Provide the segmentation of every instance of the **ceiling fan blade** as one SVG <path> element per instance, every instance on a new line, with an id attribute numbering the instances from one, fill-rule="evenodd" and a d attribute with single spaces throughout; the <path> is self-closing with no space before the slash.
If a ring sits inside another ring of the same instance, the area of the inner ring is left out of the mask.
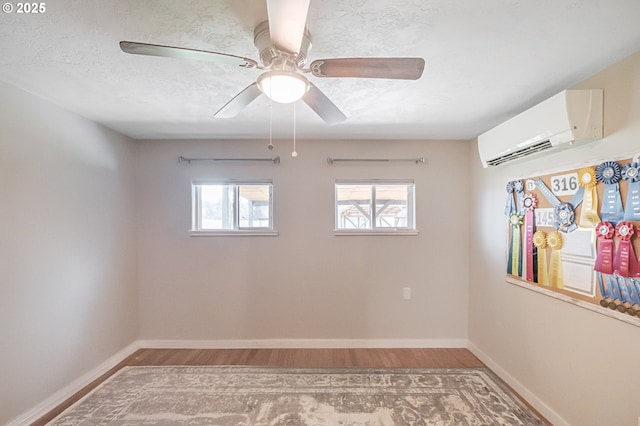
<path id="1" fill-rule="evenodd" d="M 215 52 L 185 48 L 151 44 L 126 41 L 121 41 L 120 46 L 121 50 L 126 53 L 133 54 L 173 58 L 195 60 L 207 61 L 226 64 L 237 65 L 243 67 L 252 68 L 258 66 L 257 62 L 251 59 L 238 56 Z"/>
<path id="2" fill-rule="evenodd" d="M 239 93 L 214 114 L 215 117 L 222 118 L 230 118 L 234 117 L 254 100 L 262 93 L 258 87 L 256 81 L 248 86 Z"/>
<path id="3" fill-rule="evenodd" d="M 315 60 L 311 63 L 310 69 L 313 74 L 318 77 L 344 77 L 367 78 L 399 79 L 416 80 L 420 78 L 424 70 L 425 62 L 423 58 L 336 58 L 330 59 Z"/>
<path id="4" fill-rule="evenodd" d="M 299 53 L 305 28 L 307 15 L 309 7 L 310 0 L 267 0 L 267 7 L 269 26 L 269 30 L 272 42 L 279 48 L 292 53 Z"/>
<path id="5" fill-rule="evenodd" d="M 309 107 L 313 110 L 328 124 L 335 124 L 343 121 L 347 118 L 330 99 L 316 86 L 313 83 L 309 82 L 309 89 L 302 99 Z"/>

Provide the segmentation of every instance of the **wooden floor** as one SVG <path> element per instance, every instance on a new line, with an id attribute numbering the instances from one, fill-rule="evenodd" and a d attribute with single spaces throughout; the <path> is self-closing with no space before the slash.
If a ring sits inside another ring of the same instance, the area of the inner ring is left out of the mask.
<path id="1" fill-rule="evenodd" d="M 128 359 L 128 365 L 243 365 L 281 367 L 320 368 L 361 367 L 400 368 L 464 368 L 485 366 L 467 349 L 240 349 L 208 350 L 186 349 L 141 349 Z"/>
<path id="2" fill-rule="evenodd" d="M 239 365 L 311 368 L 340 368 L 344 367 L 381 368 L 462 368 L 485 367 L 485 365 L 466 349 L 209 349 L 140 349 L 109 371 L 84 388 L 72 397 L 31 425 L 38 426 L 45 424 L 116 372 L 125 366 L 184 365 Z"/>

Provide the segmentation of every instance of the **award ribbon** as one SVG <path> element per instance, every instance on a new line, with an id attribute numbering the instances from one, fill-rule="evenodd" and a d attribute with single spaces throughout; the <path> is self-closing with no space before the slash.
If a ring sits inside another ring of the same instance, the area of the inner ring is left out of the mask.
<path id="1" fill-rule="evenodd" d="M 575 205 L 579 205 L 582 201 L 583 188 L 577 192 L 569 203 L 561 202 L 544 183 L 539 177 L 535 181 L 536 185 L 545 198 L 549 201 L 554 208 L 554 221 L 553 225 L 556 230 L 567 233 L 567 232 L 571 232 L 577 228 L 575 221 L 575 210 L 574 206 L 571 202 L 575 203 Z"/>
<path id="2" fill-rule="evenodd" d="M 627 194 L 625 204 L 625 209 L 624 220 L 640 221 L 640 163 L 636 162 L 632 162 L 624 166 L 621 173 L 624 180 L 628 182 Z"/>
<path id="3" fill-rule="evenodd" d="M 634 232 L 634 224 L 628 221 L 622 221 L 615 227 L 615 235 L 620 238 L 617 250 L 614 257 L 614 272 L 623 277 L 633 277 L 638 276 L 638 260 L 635 255 L 633 246 L 630 240 Z"/>
<path id="4" fill-rule="evenodd" d="M 572 199 L 569 202 L 574 209 L 576 208 L 583 202 L 583 198 L 585 190 L 584 187 L 580 187 L 577 192 L 573 195 Z"/>
<path id="5" fill-rule="evenodd" d="M 603 274 L 601 273 L 597 273 L 597 279 L 600 290 L 601 296 L 604 298 L 611 298 L 611 294 L 610 293 L 609 288 L 605 288 L 604 283 Z M 604 304 L 602 300 L 601 300 L 600 304 L 604 307 L 606 307 L 608 303 L 608 302 L 604 301 Z"/>
<path id="6" fill-rule="evenodd" d="M 538 188 L 543 195 L 551 204 L 554 207 L 560 203 L 560 201 L 551 191 L 544 183 L 541 178 L 536 178 L 535 183 Z"/>
<path id="7" fill-rule="evenodd" d="M 534 209 L 537 208 L 538 202 L 536 195 L 531 193 L 525 195 L 522 201 L 522 206 L 525 212 L 525 218 L 524 222 L 525 228 L 525 238 L 523 243 L 525 256 L 523 262 L 523 268 L 525 272 L 525 277 L 527 281 L 534 282 L 534 273 L 533 268 L 534 264 L 533 247 L 533 237 L 535 225 L 534 214 Z"/>
<path id="8" fill-rule="evenodd" d="M 547 234 L 547 244 L 551 249 L 551 258 L 549 270 L 549 284 L 558 289 L 564 289 L 563 279 L 563 275 L 561 255 L 561 251 L 563 244 L 563 238 L 559 231 L 553 231 Z"/>
<path id="9" fill-rule="evenodd" d="M 580 226 L 586 228 L 594 226 L 600 222 L 600 219 L 597 212 L 598 202 L 598 198 L 596 186 L 597 184 L 596 169 L 593 167 L 586 167 L 579 170 L 578 175 L 579 177 L 578 182 L 581 187 L 584 188 L 583 203 L 579 221 Z"/>
<path id="10" fill-rule="evenodd" d="M 612 239 L 614 235 L 614 228 L 612 224 L 608 222 L 601 222 L 596 226 L 597 244 L 597 255 L 594 270 L 602 273 L 609 274 L 613 274 L 613 257 L 614 245 Z"/>
<path id="11" fill-rule="evenodd" d="M 622 298 L 620 288 L 617 281 L 613 275 L 607 275 L 609 274 L 605 275 L 605 283 L 610 290 L 609 289 L 610 296 L 611 294 L 612 299 L 616 300 L 621 301 Z M 615 305 L 614 307 L 611 309 L 615 309 Z M 609 306 L 611 307 L 611 302 Z"/>
<path id="12" fill-rule="evenodd" d="M 512 181 L 511 181 L 506 184 L 506 188 L 507 196 L 504 214 L 508 217 L 515 212 L 514 193 L 514 185 Z"/>
<path id="13" fill-rule="evenodd" d="M 618 300 L 623 303 L 628 302 L 626 303 L 631 303 L 631 297 L 624 277 L 612 275 L 612 280 L 615 280 L 620 292 L 620 296 Z M 626 308 L 617 307 L 623 313 Z"/>
<path id="14" fill-rule="evenodd" d="M 635 304 L 639 306 L 640 308 L 640 280 L 636 279 L 630 279 L 631 283 L 631 286 L 635 288 L 635 296 L 636 294 Z M 636 315 L 640 317 L 639 313 L 640 311 L 637 311 Z"/>
<path id="15" fill-rule="evenodd" d="M 575 209 L 571 203 L 566 203 L 562 202 L 554 207 L 554 223 L 553 225 L 556 230 L 566 233 L 571 232 L 578 228 L 575 222 Z"/>
<path id="16" fill-rule="evenodd" d="M 514 188 L 515 194 L 516 192 L 517 201 L 516 208 L 518 213 L 521 213 L 522 201 L 522 199 L 524 195 L 524 184 L 522 180 L 515 180 L 517 181 L 513 181 Z"/>
<path id="17" fill-rule="evenodd" d="M 623 280 L 625 280 L 625 284 L 627 285 L 630 297 L 629 303 L 634 304 L 640 306 L 640 295 L 636 286 L 635 283 L 636 280 L 632 278 L 627 278 Z"/>
<path id="18" fill-rule="evenodd" d="M 537 263 L 537 273 L 538 283 L 544 286 L 550 286 L 547 267 L 546 256 L 547 238 L 546 234 L 542 231 L 538 231 L 533 234 L 533 243 L 538 250 Z"/>
<path id="19" fill-rule="evenodd" d="M 606 221 L 616 225 L 625 218 L 619 190 L 619 182 L 622 178 L 621 166 L 616 161 L 606 161 L 596 167 L 596 176 L 599 181 L 605 184 L 603 201 L 600 214 L 602 221 Z"/>
<path id="20" fill-rule="evenodd" d="M 511 226 L 511 242 L 509 250 L 509 257 L 507 273 L 518 276 L 522 276 L 521 262 L 522 254 L 521 250 L 520 233 L 521 235 L 520 227 L 522 223 L 523 216 L 518 213 L 513 213 L 509 219 Z"/>

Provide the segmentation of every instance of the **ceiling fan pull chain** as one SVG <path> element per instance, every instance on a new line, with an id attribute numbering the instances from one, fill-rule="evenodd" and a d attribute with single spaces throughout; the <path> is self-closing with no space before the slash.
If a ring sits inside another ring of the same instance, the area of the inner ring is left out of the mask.
<path id="1" fill-rule="evenodd" d="M 296 150 L 296 102 L 293 102 L 293 148 L 292 157 L 297 157 L 298 154 Z"/>
<path id="2" fill-rule="evenodd" d="M 272 151 L 274 147 L 272 143 L 272 128 L 273 108 L 273 102 L 270 98 L 269 101 L 270 105 L 269 110 L 270 114 L 269 123 L 269 142 L 268 149 Z"/>

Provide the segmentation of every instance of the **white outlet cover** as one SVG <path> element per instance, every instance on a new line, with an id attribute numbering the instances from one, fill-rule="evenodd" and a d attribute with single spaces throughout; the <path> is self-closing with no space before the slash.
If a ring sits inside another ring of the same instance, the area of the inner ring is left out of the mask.
<path id="1" fill-rule="evenodd" d="M 411 300 L 411 288 L 407 287 L 406 287 L 404 288 L 403 289 L 403 299 L 406 300 Z"/>

